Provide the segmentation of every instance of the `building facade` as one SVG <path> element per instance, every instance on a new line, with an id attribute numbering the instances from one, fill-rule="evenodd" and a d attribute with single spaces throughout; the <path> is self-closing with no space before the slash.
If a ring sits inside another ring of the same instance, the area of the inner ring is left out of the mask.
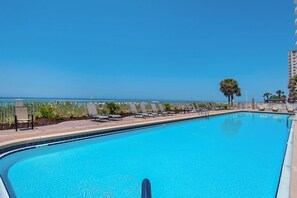
<path id="1" fill-rule="evenodd" d="M 289 79 L 296 75 L 297 75 L 297 50 L 289 50 L 288 53 L 288 67 L 289 75 Z M 295 15 L 297 15 L 297 6 L 295 8 Z M 297 17 L 295 20 L 295 24 L 297 27 Z M 297 0 L 294 0 L 294 3 L 297 5 Z M 296 29 L 295 34 L 297 37 L 297 31 Z M 295 44 L 297 48 L 297 41 Z"/>
<path id="2" fill-rule="evenodd" d="M 289 50 L 288 55 L 288 67 L 289 75 L 289 79 L 296 75 L 297 75 L 297 50 Z"/>

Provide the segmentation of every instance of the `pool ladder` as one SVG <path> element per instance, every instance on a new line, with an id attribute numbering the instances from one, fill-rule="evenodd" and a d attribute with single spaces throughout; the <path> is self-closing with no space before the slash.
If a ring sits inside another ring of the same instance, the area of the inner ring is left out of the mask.
<path id="1" fill-rule="evenodd" d="M 146 177 L 142 182 L 142 189 L 141 198 L 152 198 L 151 187 L 150 182 Z"/>
<path id="2" fill-rule="evenodd" d="M 292 116 L 293 116 L 295 115 L 291 115 L 287 117 L 287 123 L 286 121 L 287 127 L 288 129 L 289 126 L 289 121 Z"/>

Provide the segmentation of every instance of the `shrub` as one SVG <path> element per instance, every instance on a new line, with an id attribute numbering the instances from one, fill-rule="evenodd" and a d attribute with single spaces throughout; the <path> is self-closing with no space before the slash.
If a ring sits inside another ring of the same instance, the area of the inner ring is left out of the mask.
<path id="1" fill-rule="evenodd" d="M 165 110 L 167 111 L 171 110 L 171 105 L 169 104 L 164 104 Z"/>
<path id="2" fill-rule="evenodd" d="M 41 117 L 51 119 L 55 119 L 56 117 L 54 110 L 55 109 L 51 106 L 49 105 L 41 105 L 39 110 L 41 115 Z"/>
<path id="3" fill-rule="evenodd" d="M 106 105 L 106 107 L 112 115 L 113 114 L 114 114 L 120 110 L 120 106 L 113 102 L 108 102 Z"/>
<path id="4" fill-rule="evenodd" d="M 41 113 L 39 112 L 35 112 L 34 115 L 34 120 L 36 120 L 40 118 L 41 117 L 42 117 Z"/>

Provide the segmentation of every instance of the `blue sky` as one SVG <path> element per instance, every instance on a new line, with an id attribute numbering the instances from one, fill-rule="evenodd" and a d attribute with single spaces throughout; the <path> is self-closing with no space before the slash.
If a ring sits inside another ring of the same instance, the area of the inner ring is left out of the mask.
<path id="1" fill-rule="evenodd" d="M 219 82 L 225 78 L 237 79 L 244 95 L 238 100 L 245 100 L 245 93 L 248 92 L 248 98 L 253 97 L 260 101 L 264 92 L 275 92 L 278 88 L 287 91 L 288 74 L 287 51 L 294 48 L 294 0 L 252 0 L 246 1 L 224 0 L 178 0 L 137 0 L 79 1 L 33 0 L 21 1 L 23 0 L 0 1 L 0 97 L 83 97 L 140 99 L 226 100 L 219 90 Z"/>

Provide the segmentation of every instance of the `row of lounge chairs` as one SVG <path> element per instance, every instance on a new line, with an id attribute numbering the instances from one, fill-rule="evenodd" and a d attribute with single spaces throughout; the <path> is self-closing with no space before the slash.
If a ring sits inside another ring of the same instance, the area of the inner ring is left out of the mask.
<path id="1" fill-rule="evenodd" d="M 160 116 L 175 115 L 175 111 L 165 111 L 163 105 L 161 104 L 156 104 L 154 103 L 150 104 L 151 108 L 151 111 L 147 111 L 147 110 L 144 104 L 143 103 L 139 104 L 141 112 L 138 111 L 136 105 L 132 103 L 129 103 L 131 110 L 132 115 L 143 118 Z M 34 127 L 34 122 L 33 115 L 29 114 L 28 115 L 28 111 L 27 107 L 16 107 L 15 110 L 15 129 L 18 130 L 18 125 L 21 124 L 25 123 L 28 125 L 27 127 L 31 126 L 32 130 Z M 122 116 L 118 114 L 107 114 L 103 115 L 98 113 L 96 104 L 90 103 L 87 104 L 88 115 L 91 119 L 99 121 L 101 121 L 122 120 Z M 183 108 L 188 110 L 189 112 L 196 113 L 208 112 L 210 110 L 219 110 L 214 104 L 208 103 L 205 108 L 196 108 L 197 104 L 190 106 L 192 105 L 187 105 Z"/>
<path id="2" fill-rule="evenodd" d="M 268 104 L 261 104 L 263 105 L 259 105 L 258 108 L 261 111 L 269 110 L 270 109 L 275 112 L 282 111 L 280 110 L 285 110 L 284 106 L 280 104 L 276 105 L 276 104 L 271 107 L 268 106 Z M 290 113 L 294 113 L 295 111 L 294 107 L 289 105 L 286 105 L 286 110 Z"/>
<path id="3" fill-rule="evenodd" d="M 129 105 L 131 109 L 131 113 L 136 117 L 140 117 L 144 118 L 151 117 L 162 116 L 171 115 L 175 115 L 175 112 L 173 111 L 165 111 L 162 104 L 158 104 L 159 110 L 158 112 L 156 105 L 157 104 L 151 104 L 152 111 L 150 112 L 148 112 L 144 104 L 142 102 L 140 105 L 141 112 L 138 112 L 138 111 L 135 104 L 131 103 L 129 103 Z"/>
<path id="4" fill-rule="evenodd" d="M 165 111 L 162 105 L 163 104 L 158 104 L 158 106 L 160 110 L 157 110 L 156 104 L 151 104 L 152 111 L 150 112 L 148 112 L 144 104 L 142 102 L 140 105 L 141 112 L 138 111 L 136 105 L 132 103 L 129 103 L 132 115 L 133 115 L 136 117 L 146 118 L 149 117 L 163 116 L 170 115 L 175 115 L 175 112 L 173 111 Z M 90 118 L 96 120 L 101 121 L 120 120 L 122 119 L 121 115 L 115 114 L 105 114 L 107 115 L 98 114 L 96 105 L 91 103 L 90 102 L 87 106 L 88 114 Z"/>
<path id="5" fill-rule="evenodd" d="M 150 104 L 151 108 L 152 111 L 148 111 L 143 103 L 140 104 L 140 113 L 137 109 L 136 104 L 132 103 L 129 103 L 132 115 L 136 117 L 142 118 L 155 117 L 160 116 L 175 115 L 175 111 L 165 111 L 163 105 L 161 104 L 155 104 L 155 103 Z M 107 115 L 98 114 L 96 105 L 88 102 L 87 106 L 89 118 L 100 121 L 120 120 L 122 119 L 121 115 L 115 114 L 105 114 Z M 210 103 L 208 104 L 207 104 L 206 108 L 195 108 L 195 106 L 189 106 L 185 107 L 188 108 L 190 112 L 194 113 L 198 113 L 207 112 L 210 110 L 220 110 L 220 109 Z M 158 105 L 159 110 L 157 109 L 157 105 Z"/>
<path id="6" fill-rule="evenodd" d="M 191 103 L 193 104 L 185 105 L 184 106 L 184 110 L 188 112 L 195 113 L 207 113 L 205 112 L 213 111 L 224 110 L 224 108 L 218 106 L 214 103 L 206 103 L 204 107 L 199 107 L 199 104 L 197 103 Z"/>
<path id="7" fill-rule="evenodd" d="M 150 117 L 170 115 L 175 115 L 175 112 L 171 111 L 165 111 L 162 105 L 163 104 L 158 104 L 158 106 L 160 110 L 157 110 L 156 104 L 151 104 L 152 110 L 152 112 L 148 112 L 145 107 L 144 104 L 140 104 L 141 112 L 138 112 L 136 107 L 135 104 L 130 103 L 131 113 L 137 117 L 144 117 L 142 118 Z M 27 127 L 31 126 L 32 130 L 34 127 L 34 122 L 33 115 L 29 114 L 28 112 L 28 108 L 23 106 L 24 107 L 16 107 L 15 110 L 15 130 L 17 131 L 19 127 L 19 124 L 27 124 Z M 109 114 L 103 115 L 98 113 L 96 104 L 90 103 L 87 104 L 88 115 L 91 119 L 99 121 L 101 121 L 122 120 L 122 116 L 118 114 Z"/>

